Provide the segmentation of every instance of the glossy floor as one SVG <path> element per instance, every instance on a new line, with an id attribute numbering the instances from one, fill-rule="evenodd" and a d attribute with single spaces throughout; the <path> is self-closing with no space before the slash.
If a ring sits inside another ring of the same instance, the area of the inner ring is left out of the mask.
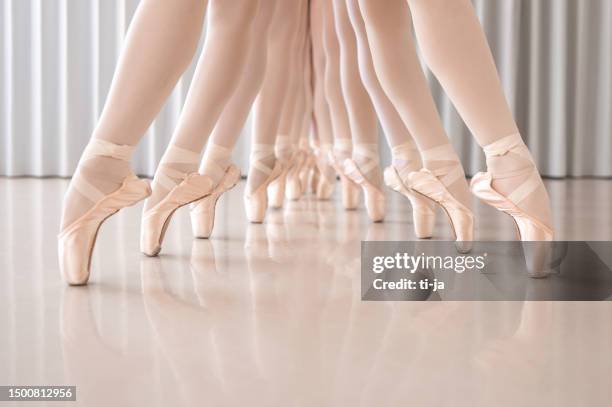
<path id="1" fill-rule="evenodd" d="M 0 179 L 0 384 L 76 384 L 78 405 L 98 406 L 354 406 L 608 406 L 612 404 L 612 307 L 609 302 L 575 303 L 553 302 L 427 302 L 377 303 L 360 301 L 359 259 L 360 239 L 412 239 L 409 205 L 397 195 L 390 195 L 390 210 L 386 223 L 370 225 L 362 210 L 344 213 L 336 203 L 306 199 L 288 205 L 283 211 L 270 211 L 265 225 L 247 225 L 242 206 L 242 184 L 221 200 L 213 239 L 193 240 L 186 211 L 179 211 L 170 228 L 160 258 L 146 258 L 138 252 L 140 207 L 130 208 L 109 220 L 103 227 L 94 256 L 91 284 L 86 287 L 66 287 L 60 280 L 56 257 L 56 239 L 61 198 L 67 184 L 64 180 Z M 612 240 L 612 181 L 550 181 L 559 240 Z M 513 222 L 492 210 L 477 205 L 478 239 L 513 239 Z M 437 238 L 451 237 L 445 219 L 439 215 Z"/>

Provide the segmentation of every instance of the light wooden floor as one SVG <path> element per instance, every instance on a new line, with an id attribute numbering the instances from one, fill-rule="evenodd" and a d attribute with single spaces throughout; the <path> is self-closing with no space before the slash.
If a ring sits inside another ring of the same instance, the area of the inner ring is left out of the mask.
<path id="1" fill-rule="evenodd" d="M 270 211 L 265 225 L 246 224 L 242 204 L 243 182 L 220 201 L 215 233 L 211 240 L 193 240 L 186 211 L 179 211 L 170 228 L 160 258 L 144 258 L 137 249 L 141 206 L 124 210 L 103 225 L 94 256 L 91 285 L 79 288 L 67 287 L 60 280 L 56 257 L 56 235 L 65 180 L 0 179 L 0 384 L 77 384 L 78 405 L 99 406 L 235 406 L 388 406 L 612 406 L 612 321 L 612 307 L 609 302 L 578 303 L 560 302 L 428 302 L 376 303 L 360 301 L 359 244 L 361 240 L 413 240 L 409 206 L 398 194 L 390 195 L 390 210 L 386 223 L 371 225 L 362 211 L 344 212 L 336 201 L 320 202 L 308 199 L 288 204 L 284 210 Z M 591 180 L 548 181 L 559 240 L 612 240 L 612 182 Z M 490 209 L 477 205 L 477 240 L 514 239 L 513 221 Z M 450 230 L 440 214 L 435 238 L 450 239 Z"/>

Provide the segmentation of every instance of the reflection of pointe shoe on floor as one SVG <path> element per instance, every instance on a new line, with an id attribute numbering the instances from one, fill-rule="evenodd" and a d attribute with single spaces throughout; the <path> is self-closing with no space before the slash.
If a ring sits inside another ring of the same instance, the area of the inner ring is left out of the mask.
<path id="1" fill-rule="evenodd" d="M 262 223 L 268 206 L 268 197 L 267 193 L 269 185 L 282 174 L 282 166 L 279 161 L 275 160 L 273 168 L 268 167 L 263 161 L 265 158 L 274 156 L 274 146 L 262 145 L 253 145 L 251 161 L 252 170 L 256 170 L 268 176 L 254 191 L 248 192 L 249 187 L 247 184 L 247 191 L 244 196 L 244 200 L 247 218 L 252 223 Z"/>
<path id="2" fill-rule="evenodd" d="M 432 238 L 436 215 L 435 210 L 435 205 L 432 201 L 417 194 L 409 189 L 404 182 L 397 168 L 392 165 L 385 169 L 384 176 L 385 182 L 387 186 L 404 196 L 410 201 L 412 208 L 414 227 L 416 237 L 420 239 L 427 239 Z"/>
<path id="3" fill-rule="evenodd" d="M 99 229 L 105 220 L 123 208 L 133 205 L 149 196 L 151 192 L 149 183 L 131 174 L 125 178 L 121 186 L 115 191 L 109 194 L 104 194 L 80 175 L 75 176 L 72 181 L 72 186 L 85 197 L 96 204 L 83 215 L 62 230 L 58 237 L 59 264 L 64 280 L 70 285 L 82 285 L 87 283 L 90 273 L 92 255 Z M 104 156 L 127 161 L 133 149 L 131 146 L 121 146 L 101 140 L 93 139 L 85 151 L 81 159 L 82 163 L 90 158 Z"/>
<path id="4" fill-rule="evenodd" d="M 520 168 L 496 173 L 479 173 L 474 176 L 471 183 L 471 190 L 481 200 L 491 206 L 511 216 L 516 225 L 520 240 L 527 241 L 553 241 L 553 231 L 551 227 L 523 209 L 519 205 L 533 194 L 539 188 L 543 185 L 541 178 L 519 134 L 506 137 L 484 148 L 488 162 L 494 164 L 494 160 L 504 156 L 508 159 L 512 159 Z M 494 180 L 505 180 L 513 178 L 519 181 L 508 196 L 504 196 L 493 187 Z M 546 201 L 540 205 L 548 205 L 548 196 L 544 194 Z"/>
<path id="5" fill-rule="evenodd" d="M 240 170 L 234 165 L 230 165 L 225 172 L 225 174 L 219 183 L 214 189 L 211 194 L 202 199 L 197 202 L 190 205 L 190 214 L 192 229 L 195 238 L 209 238 L 212 233 L 214 225 L 216 204 L 221 195 L 233 188 L 237 184 L 240 179 Z"/>

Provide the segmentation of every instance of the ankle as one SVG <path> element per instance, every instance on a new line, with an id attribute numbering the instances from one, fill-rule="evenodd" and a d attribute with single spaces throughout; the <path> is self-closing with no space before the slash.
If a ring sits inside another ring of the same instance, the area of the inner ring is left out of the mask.
<path id="1" fill-rule="evenodd" d="M 293 157 L 295 149 L 293 145 L 292 140 L 290 136 L 282 135 L 278 135 L 276 141 L 274 149 L 276 158 L 281 162 L 288 163 Z"/>
<path id="2" fill-rule="evenodd" d="M 345 138 L 339 138 L 334 141 L 333 150 L 332 149 L 335 159 L 342 163 L 346 159 L 352 157 L 353 148 L 353 144 L 351 139 Z"/>
<path id="3" fill-rule="evenodd" d="M 210 142 L 206 149 L 199 171 L 202 174 L 209 176 L 212 180 L 214 185 L 216 185 L 220 182 L 231 163 L 231 149 Z"/>
<path id="4" fill-rule="evenodd" d="M 523 141 L 519 134 L 504 137 L 495 142 L 484 147 L 484 151 L 486 156 L 487 168 L 490 173 L 494 175 L 506 177 L 506 176 L 521 175 L 524 171 L 526 175 L 530 170 L 535 168 L 535 163 L 528 148 Z"/>

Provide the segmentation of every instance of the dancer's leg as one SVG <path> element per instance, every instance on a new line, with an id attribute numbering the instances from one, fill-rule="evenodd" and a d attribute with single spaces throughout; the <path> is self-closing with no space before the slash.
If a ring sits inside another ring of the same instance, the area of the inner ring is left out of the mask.
<path id="1" fill-rule="evenodd" d="M 411 134 L 403 123 L 401 118 L 382 88 L 375 71 L 369 46 L 365 26 L 357 0 L 345 0 L 351 24 L 355 33 L 358 55 L 358 66 L 361 79 L 372 101 L 387 141 L 392 151 L 393 164 L 405 180 L 410 172 L 417 171 L 422 167 L 421 158 Z"/>
<path id="2" fill-rule="evenodd" d="M 297 138 L 294 133 L 295 127 L 294 123 L 297 117 L 297 113 L 300 108 L 301 88 L 303 73 L 302 57 L 304 44 L 305 35 L 307 27 L 307 1 L 300 1 L 300 5 L 298 25 L 294 46 L 288 50 L 290 60 L 288 65 L 289 75 L 288 87 L 285 103 L 282 109 L 282 113 L 275 147 L 276 157 L 287 166 L 295 150 Z"/>
<path id="3" fill-rule="evenodd" d="M 323 9 L 323 47 L 326 63 L 325 67 L 324 88 L 329 107 L 334 139 L 334 155 L 341 161 L 351 157 L 352 149 L 352 140 L 351 131 L 345 98 L 342 91 L 340 64 L 340 47 L 335 27 L 334 12 L 332 0 L 324 0 Z"/>
<path id="4" fill-rule="evenodd" d="M 226 169 L 230 162 L 230 155 L 241 133 L 255 99 L 261 88 L 266 69 L 267 55 L 267 46 L 269 27 L 274 11 L 277 0 L 260 0 L 259 6 L 249 41 L 249 52 L 243 68 L 243 73 L 237 88 L 224 109 L 210 137 L 200 168 L 200 173 L 213 173 L 218 172 L 212 168 Z M 227 151 L 225 155 L 213 154 L 209 146 L 217 146 L 222 148 L 215 151 Z"/>
<path id="5" fill-rule="evenodd" d="M 290 62 L 288 50 L 295 46 L 297 38 L 297 27 L 299 21 L 302 1 L 278 1 L 276 9 L 270 25 L 270 31 L 268 41 L 268 56 L 265 77 L 260 91 L 255 101 L 251 158 L 250 167 L 247 182 L 247 197 L 253 193 L 267 181 L 276 163 L 276 158 L 274 152 L 274 146 L 280 123 L 281 114 L 287 95 L 287 82 L 289 78 L 289 72 L 287 67 Z"/>
<path id="6" fill-rule="evenodd" d="M 358 55 L 359 72 L 364 85 L 373 103 L 392 153 L 392 165 L 385 170 L 385 183 L 389 186 L 409 199 L 413 209 L 413 222 L 416 236 L 420 238 L 428 238 L 432 236 L 435 219 L 435 206 L 431 201 L 415 194 L 407 188 L 409 174 L 421 169 L 422 165 L 420 154 L 410 133 L 402 121 L 394 106 L 388 98 L 381 86 L 375 71 L 369 46 L 365 26 L 357 0 L 346 0 L 345 2 L 352 27 L 355 33 Z"/>
<path id="7" fill-rule="evenodd" d="M 459 159 L 447 138 L 417 56 L 412 34 L 409 8 L 404 0 L 387 0 L 383 2 L 375 0 L 359 0 L 360 9 L 365 22 L 367 34 L 376 72 L 383 88 L 417 143 L 423 159 L 423 165 L 434 173 L 454 197 L 464 206 L 469 209 L 471 198 Z"/>
<path id="8" fill-rule="evenodd" d="M 333 146 L 335 135 L 335 130 L 332 124 L 331 113 L 325 89 L 325 77 L 327 61 L 324 49 L 325 7 L 325 0 L 312 0 L 310 5 L 311 25 L 312 63 L 313 101 L 315 125 L 313 129 L 313 143 L 317 157 L 318 169 L 331 186 L 335 180 L 335 172 L 328 162 L 327 157 Z M 327 198 L 325 197 L 318 194 L 319 198 Z"/>
<path id="9" fill-rule="evenodd" d="M 93 133 L 93 139 L 98 139 L 121 145 L 134 146 L 144 134 L 182 74 L 191 61 L 196 50 L 202 27 L 207 2 L 200 0 L 181 0 L 170 3 L 163 0 L 143 0 L 140 4 L 130 26 L 126 40 L 104 109 Z M 79 164 L 74 177 L 82 176 L 103 193 L 109 193 L 117 189 L 130 171 L 129 162 L 105 156 L 96 156 Z M 61 226 L 62 230 L 86 212 L 94 204 L 71 186 L 65 198 Z"/>
<path id="10" fill-rule="evenodd" d="M 410 5 L 416 32 L 425 60 L 442 85 L 480 145 L 486 149 L 488 167 L 493 176 L 493 187 L 503 195 L 510 195 L 534 175 L 531 192 L 520 194 L 523 200 L 513 203 L 551 227 L 551 216 L 547 193 L 542 182 L 535 179 L 536 169 L 527 147 L 517 137 L 514 143 L 496 143 L 508 136 L 517 135 L 519 131 L 508 106 L 486 38 L 470 0 L 408 0 Z"/>
<path id="11" fill-rule="evenodd" d="M 180 174 L 196 173 L 200 159 L 200 155 L 209 135 L 227 102 L 237 88 L 248 53 L 253 22 L 258 8 L 258 0 L 234 0 L 230 2 L 223 0 L 211 0 L 209 8 L 208 29 L 204 49 L 199 61 L 183 110 L 169 146 L 160 163 L 153 184 L 153 193 L 145 205 L 145 210 L 152 208 L 166 196 L 172 183 L 177 184 L 184 178 Z M 160 182 L 161 177 L 172 182 Z"/>
<path id="12" fill-rule="evenodd" d="M 225 107 L 219 119 L 207 144 L 199 172 L 210 176 L 218 185 L 210 195 L 191 206 L 190 214 L 193 234 L 199 238 L 208 238 L 212 234 L 215 221 L 216 204 L 221 195 L 234 186 L 239 179 L 239 170 L 231 165 L 231 154 L 237 140 L 240 135 L 253 103 L 261 87 L 266 70 L 268 30 L 275 8 L 276 0 L 260 0 L 250 39 L 248 55 L 238 87 Z M 232 172 L 235 176 L 226 176 Z"/>
<path id="13" fill-rule="evenodd" d="M 302 191 L 297 175 L 304 159 L 304 155 L 298 151 L 298 140 L 300 136 L 302 121 L 302 112 L 305 106 L 303 83 L 304 71 L 304 50 L 306 43 L 308 24 L 308 1 L 301 1 L 301 8 L 295 45 L 290 51 L 290 64 L 288 68 L 290 72 L 290 80 L 288 84 L 288 92 L 285 104 L 282 110 L 282 115 L 277 138 L 275 144 L 275 153 L 276 157 L 282 165 L 282 174 L 270 184 L 268 190 L 269 206 L 273 208 L 279 208 L 283 206 L 286 193 L 288 198 L 295 200 L 301 195 Z"/>
<path id="14" fill-rule="evenodd" d="M 341 82 L 342 89 L 347 109 L 351 133 L 354 147 L 353 156 L 357 165 L 361 167 L 370 166 L 370 170 L 363 173 L 373 185 L 380 188 L 382 184 L 382 173 L 379 165 L 370 165 L 372 157 L 378 157 L 378 130 L 377 119 L 374 107 L 360 77 L 356 38 L 349 18 L 345 0 L 333 0 L 333 9 L 336 34 L 339 42 Z M 368 152 L 367 156 L 359 153 L 363 151 Z"/>

